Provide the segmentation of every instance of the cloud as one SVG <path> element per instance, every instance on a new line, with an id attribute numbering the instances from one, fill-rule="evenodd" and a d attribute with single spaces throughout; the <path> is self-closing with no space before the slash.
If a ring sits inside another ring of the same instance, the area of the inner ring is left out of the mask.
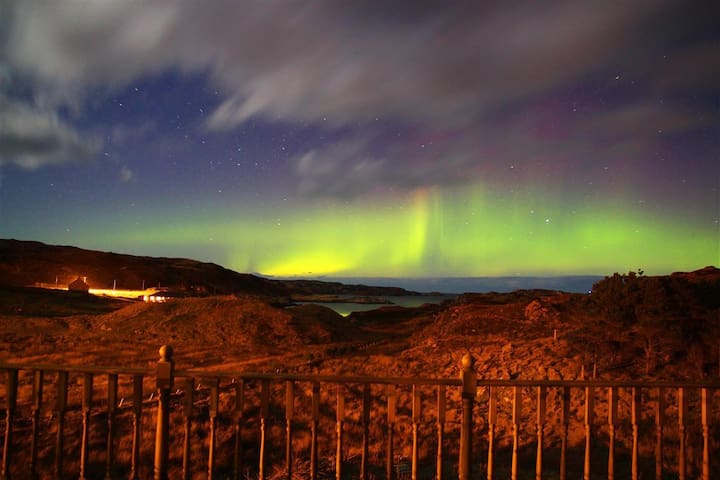
<path id="1" fill-rule="evenodd" d="M 451 5 L 439 2 L 365 2 L 351 7 L 331 0 L 317 0 L 312 2 L 216 1 L 210 5 L 192 1 L 160 2 L 87 2 L 75 0 L 59 3 L 25 0 L 13 2 L 11 28 L 7 51 L 15 66 L 61 96 L 87 85 L 118 86 L 140 77 L 176 68 L 182 71 L 207 71 L 225 94 L 225 100 L 209 118 L 208 126 L 216 129 L 231 128 L 255 115 L 311 122 L 323 119 L 336 124 L 367 122 L 379 116 L 406 120 L 457 123 L 525 97 L 556 88 L 597 69 L 604 62 L 627 63 L 627 46 L 643 41 L 665 2 L 633 2 L 618 10 L 600 4 L 560 1 L 510 8 L 479 2 L 461 2 Z"/>
<path id="2" fill-rule="evenodd" d="M 492 144 L 484 144 L 484 136 L 473 131 L 419 131 L 407 137 L 389 139 L 381 131 L 375 131 L 349 135 L 333 143 L 328 143 L 290 159 L 297 181 L 298 194 L 312 196 L 350 198 L 379 193 L 391 193 L 402 194 L 419 188 L 462 185 L 470 182 L 497 180 L 483 168 L 505 159 L 491 156 Z"/>
<path id="3" fill-rule="evenodd" d="M 298 186 L 299 193 L 305 195 L 312 195 L 353 197 L 361 193 L 366 193 L 368 188 L 384 188 L 383 177 L 387 181 L 392 174 L 393 163 L 373 155 L 369 151 L 371 139 L 360 137 L 350 137 L 323 147 L 311 150 L 298 156 L 292 160 L 299 181 Z"/>
<path id="4" fill-rule="evenodd" d="M 531 185 L 540 185 L 549 192 L 601 191 L 612 185 L 617 192 L 624 186 L 656 195 L 663 194 L 652 189 L 657 152 L 665 150 L 666 137 L 685 133 L 717 124 L 720 114 L 694 114 L 669 105 L 661 105 L 648 100 L 599 108 L 572 109 L 572 102 L 566 99 L 541 99 L 527 104 L 523 110 L 483 119 L 477 119 L 461 127 L 417 127 L 400 136 L 389 136 L 380 129 L 355 130 L 337 140 L 299 154 L 291 160 L 298 193 L 310 196 L 351 198 L 383 192 L 403 193 L 430 187 L 452 187 L 476 183 L 505 193 L 517 193 Z M 707 169 L 694 169 L 682 175 L 699 179 L 707 174 Z M 709 159 L 697 159 L 701 164 Z"/>
<path id="5" fill-rule="evenodd" d="M 15 73 L 33 80 L 37 97 L 66 103 L 89 87 L 119 88 L 135 80 L 166 71 L 202 73 L 221 91 L 221 102 L 209 116 L 206 127 L 217 130 L 233 129 L 252 117 L 346 128 L 351 132 L 336 141 L 300 153 L 291 162 L 293 178 L 302 194 L 351 197 L 381 190 L 401 190 L 479 181 L 512 188 L 519 176 L 543 176 L 543 183 L 582 185 L 583 175 L 600 165 L 649 154 L 661 143 L 657 130 L 673 133 L 702 128 L 717 120 L 718 112 L 706 112 L 702 123 L 681 95 L 700 87 L 715 92 L 717 46 L 697 35 L 699 25 L 711 24 L 703 2 L 690 9 L 669 0 L 639 0 L 614 9 L 601 2 L 554 1 L 507 7 L 504 3 L 409 1 L 377 2 L 218 0 L 210 3 L 191 0 L 110 2 L 11 0 L 5 54 Z M 378 118 L 385 124 L 413 131 L 414 138 L 387 138 L 373 125 Z M 605 76 L 611 84 L 616 75 L 639 83 L 618 93 L 597 79 Z M 119 142 L 144 135 L 118 126 L 112 137 Z M 577 114 L 570 109 L 575 100 L 581 103 Z M 581 105 L 598 101 L 591 110 Z M 662 107 L 654 102 L 665 96 Z"/>
<path id="6" fill-rule="evenodd" d="M 32 169 L 47 165 L 86 161 L 96 153 L 101 143 L 95 138 L 84 138 L 71 126 L 59 118 L 55 112 L 42 110 L 22 103 L 6 100 L 0 97 L 0 164 L 14 164 L 27 169 Z"/>

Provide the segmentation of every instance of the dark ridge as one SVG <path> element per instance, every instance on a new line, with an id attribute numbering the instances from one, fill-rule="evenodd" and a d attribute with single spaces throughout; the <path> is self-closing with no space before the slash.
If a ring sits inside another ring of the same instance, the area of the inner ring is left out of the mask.
<path id="1" fill-rule="evenodd" d="M 377 295 L 413 295 L 414 293 L 400 288 L 384 287 L 373 287 L 362 285 L 345 285 L 335 282 L 295 280 L 272 280 L 245 273 L 239 273 L 215 264 L 182 258 L 149 257 L 88 250 L 70 246 L 56 246 L 34 241 L 23 241 L 11 239 L 0 239 L 0 286 L 66 286 L 80 277 L 85 279 L 90 288 L 103 289 L 113 288 L 131 290 L 161 286 L 195 295 L 247 294 L 271 297 L 289 297 L 294 294 Z"/>

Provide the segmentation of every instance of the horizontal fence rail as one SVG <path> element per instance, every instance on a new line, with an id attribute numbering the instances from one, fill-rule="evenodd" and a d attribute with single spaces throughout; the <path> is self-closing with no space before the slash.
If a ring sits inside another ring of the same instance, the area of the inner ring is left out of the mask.
<path id="1" fill-rule="evenodd" d="M 70 474 L 84 478 L 156 478 L 260 478 L 400 478 L 512 478 L 609 478 L 680 478 L 720 478 L 720 459 L 711 455 L 719 449 L 717 392 L 720 382 L 619 382 L 600 380 L 479 380 L 470 354 L 462 359 L 459 379 L 212 372 L 175 369 L 172 347 L 162 346 L 156 368 L 140 369 L 0 364 L 3 438 L 0 478 L 63 478 Z"/>

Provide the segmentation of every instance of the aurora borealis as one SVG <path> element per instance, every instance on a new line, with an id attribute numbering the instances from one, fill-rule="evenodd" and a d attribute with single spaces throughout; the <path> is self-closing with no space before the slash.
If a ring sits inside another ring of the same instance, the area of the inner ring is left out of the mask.
<path id="1" fill-rule="evenodd" d="M 142 255 L 179 256 L 217 263 L 235 270 L 276 276 L 419 277 L 604 274 L 640 269 L 654 275 L 720 264 L 720 39 L 715 27 L 719 8 L 711 2 L 633 2 L 615 10 L 599 3 L 551 2 L 508 8 L 501 4 L 421 2 L 140 2 L 0 0 L 0 236 Z"/>

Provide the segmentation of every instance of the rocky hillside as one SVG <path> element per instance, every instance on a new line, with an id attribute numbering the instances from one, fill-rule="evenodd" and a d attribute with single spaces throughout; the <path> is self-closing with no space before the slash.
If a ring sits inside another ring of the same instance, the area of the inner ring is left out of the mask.
<path id="1" fill-rule="evenodd" d="M 81 362 L 136 364 L 154 360 L 159 344 L 173 343 L 184 366 L 222 368 L 248 362 L 264 371 L 280 368 L 305 372 L 456 376 L 459 358 L 468 350 L 474 354 L 480 374 L 488 378 L 577 378 L 595 371 L 601 378 L 695 379 L 718 375 L 720 344 L 720 269 L 709 267 L 698 271 L 654 278 L 635 273 L 613 275 L 596 284 L 591 294 L 573 294 L 544 290 L 526 290 L 509 293 L 466 294 L 453 301 L 417 308 L 386 307 L 344 318 L 329 309 L 312 304 L 283 309 L 266 296 L 238 295 L 179 299 L 163 304 L 145 304 L 8 286 L 0 289 L 0 330 L 2 334 L 2 360 L 64 360 L 77 357 Z"/>

